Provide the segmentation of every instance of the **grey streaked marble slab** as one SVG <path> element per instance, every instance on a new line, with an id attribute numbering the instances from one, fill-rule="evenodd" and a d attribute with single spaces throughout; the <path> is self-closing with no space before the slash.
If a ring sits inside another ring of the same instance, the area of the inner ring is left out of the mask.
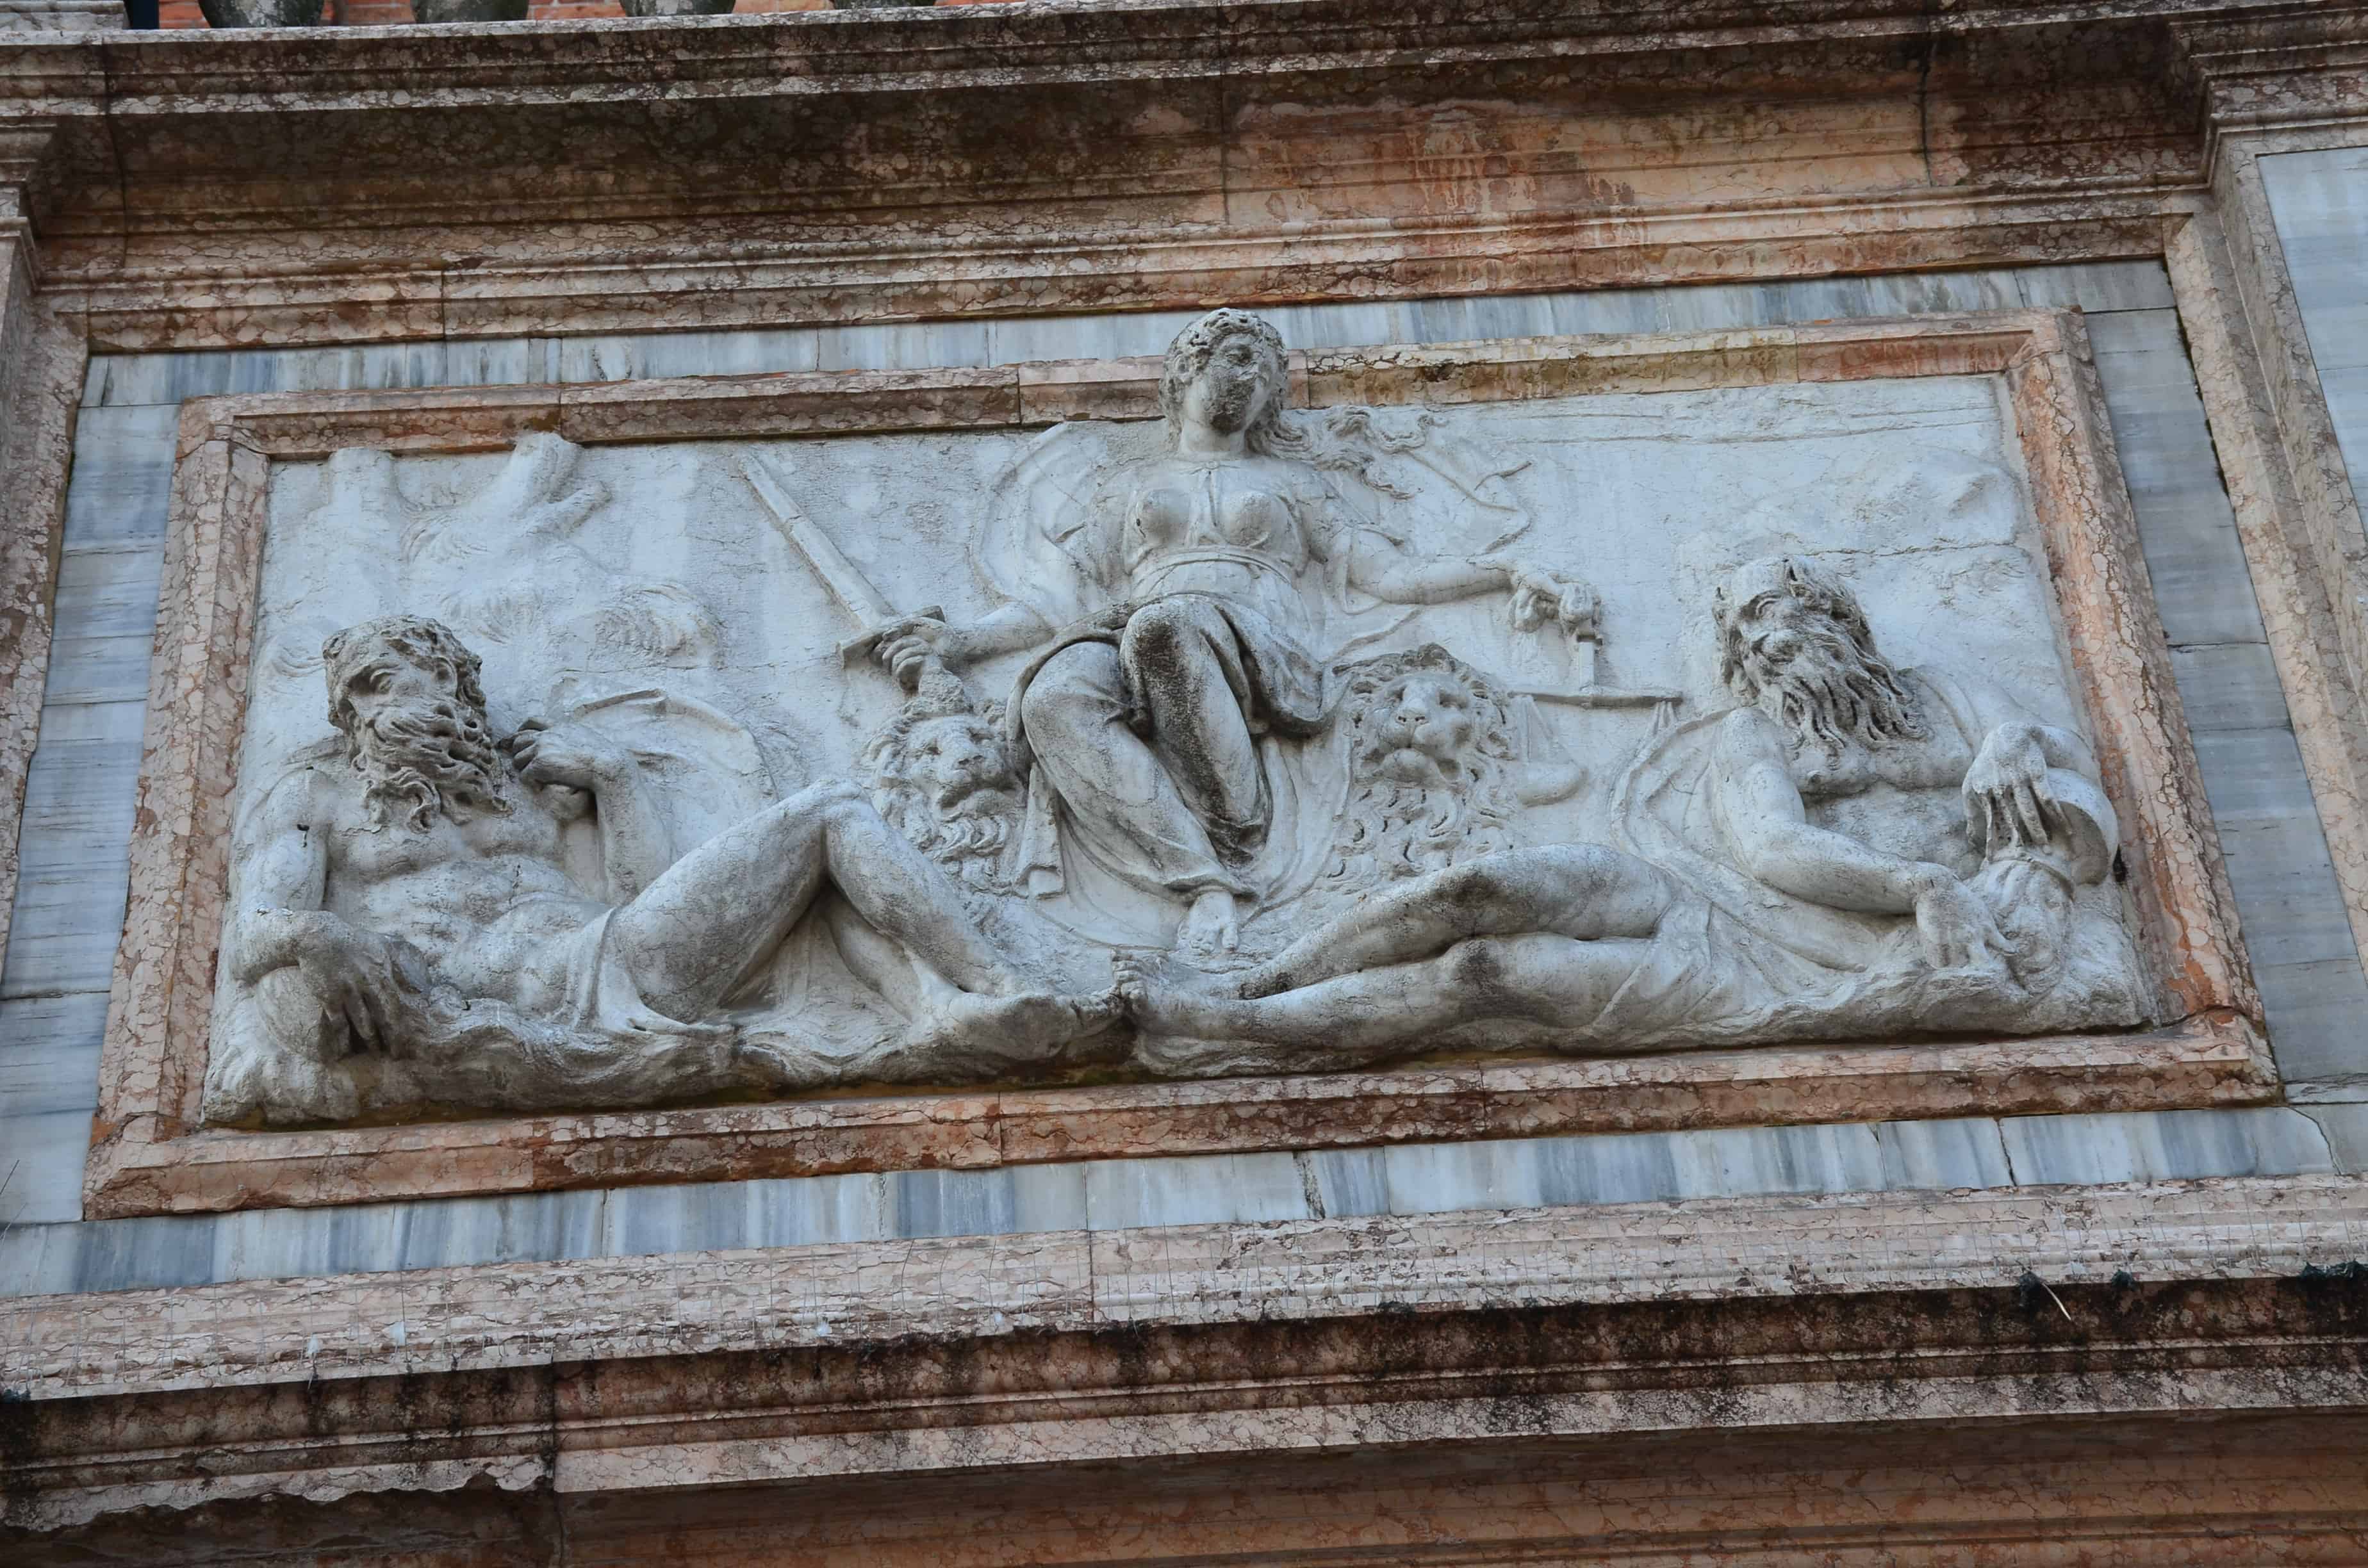
<path id="1" fill-rule="evenodd" d="M 2351 147 L 2275 154 L 2260 158 L 2259 165 L 2318 379 L 2355 494 L 2368 503 L 2368 148 Z"/>
<path id="2" fill-rule="evenodd" d="M 2211 1176 L 2279 1176 L 2333 1172 L 2336 1168 L 2327 1139 L 2308 1116 L 2282 1107 L 2248 1109 L 2181 1111 L 2136 1116 L 2087 1115 L 2009 1119 L 2000 1124 L 2016 1185 L 2091 1185 Z"/>
<path id="3" fill-rule="evenodd" d="M 107 983 L 111 971 L 178 401 L 199 394 L 979 363 L 1156 354 L 1192 312 L 1110 316 L 104 358 L 91 365 L 68 505 L 60 630 L 23 846 L 27 869 L 0 1006 L 0 1159 L 29 1173 L 0 1199 L 0 1291 L 104 1290 L 347 1268 L 378 1269 L 730 1245 L 1420 1211 L 1439 1207 L 1653 1201 L 1727 1193 L 1913 1189 L 2069 1179 L 2062 1171 L 2113 1171 L 2107 1180 L 2325 1168 L 2328 1142 L 2292 1112 L 1947 1122 L 1519 1141 L 1491 1144 L 847 1177 L 381 1205 L 262 1215 L 74 1223 Z M 1634 333 L 2033 305 L 2086 309 L 2194 727 L 2230 737 L 2210 760 L 2207 789 L 2233 825 L 2231 857 L 2283 1064 L 2332 1094 L 2368 1078 L 2368 991 L 2338 916 L 2323 850 L 2292 824 L 2308 801 L 2161 267 L 2126 263 L 1492 298 L 1293 306 L 1271 312 L 1292 344 L 1309 348 L 1555 333 Z"/>

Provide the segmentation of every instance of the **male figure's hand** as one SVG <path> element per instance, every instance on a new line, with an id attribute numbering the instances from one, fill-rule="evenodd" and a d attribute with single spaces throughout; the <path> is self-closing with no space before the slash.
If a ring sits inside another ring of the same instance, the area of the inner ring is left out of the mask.
<path id="1" fill-rule="evenodd" d="M 1970 833 L 1976 846 L 2019 845 L 2036 847 L 2046 844 L 2052 834 L 2048 810 L 2053 803 L 2046 790 L 2047 763 L 2038 728 L 2027 723 L 2000 724 L 1986 739 L 1964 779 L 1962 792 Z"/>
<path id="2" fill-rule="evenodd" d="M 2004 963 L 2013 952 L 2013 944 L 1999 928 L 1991 910 L 1976 892 L 1944 867 L 1930 867 L 1916 899 L 1914 910 L 1919 941 L 1927 960 L 1934 969 L 1944 970 Z"/>
<path id="3" fill-rule="evenodd" d="M 294 967 L 319 1005 L 333 1045 L 347 1051 L 397 1056 L 404 1051 L 403 1022 L 406 1015 L 405 992 L 426 989 L 416 951 L 404 943 L 359 928 L 326 912 L 281 910 L 258 917 L 254 940 L 283 957 L 283 967 Z"/>
<path id="4" fill-rule="evenodd" d="M 527 719 L 507 744 L 520 778 L 538 787 L 559 786 L 598 794 L 608 784 L 620 778 L 632 764 L 622 749 L 606 736 L 585 725 L 564 725 L 553 729 L 545 719 Z"/>

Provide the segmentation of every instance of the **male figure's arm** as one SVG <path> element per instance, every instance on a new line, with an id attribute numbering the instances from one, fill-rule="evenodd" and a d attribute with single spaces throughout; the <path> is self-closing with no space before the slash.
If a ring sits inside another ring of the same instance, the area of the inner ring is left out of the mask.
<path id="1" fill-rule="evenodd" d="M 315 819 L 316 772 L 308 767 L 297 769 L 277 784 L 243 825 L 234 853 L 236 875 L 226 937 L 231 978 L 240 984 L 252 984 L 267 972 L 296 963 L 294 947 L 305 924 L 299 916 L 324 909 L 328 869 L 327 824 Z"/>
<path id="2" fill-rule="evenodd" d="M 394 1027 L 402 1018 L 397 948 L 384 937 L 352 926 L 325 909 L 335 812 L 330 790 L 314 767 L 300 767 L 274 787 L 241 830 L 234 863 L 238 868 L 226 937 L 230 978 L 250 990 L 279 969 L 297 969 L 329 1029 L 333 1050 L 399 1051 Z"/>
<path id="3" fill-rule="evenodd" d="M 599 840 L 607 901 L 615 906 L 628 903 L 668 869 L 674 857 L 668 819 L 629 752 L 586 727 L 552 728 L 538 718 L 524 722 L 510 745 L 518 776 L 530 786 L 577 790 L 590 795 Z"/>
<path id="4" fill-rule="evenodd" d="M 1783 743 L 1774 721 L 1754 708 L 1729 714 L 1721 728 L 1714 783 L 1742 869 L 1769 886 L 1816 903 L 1862 913 L 1915 915 L 1929 960 L 1938 968 L 1955 967 L 2008 946 L 1988 912 L 1948 867 L 1896 856 L 1809 822 L 1804 799 L 1792 777 Z"/>

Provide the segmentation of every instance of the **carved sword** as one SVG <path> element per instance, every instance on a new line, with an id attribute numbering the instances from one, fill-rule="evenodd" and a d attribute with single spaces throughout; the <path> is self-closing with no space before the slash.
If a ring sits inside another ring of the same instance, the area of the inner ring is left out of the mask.
<path id="1" fill-rule="evenodd" d="M 847 613 L 865 631 L 840 645 L 843 658 L 860 653 L 868 656 L 882 634 L 915 619 L 942 619 L 942 608 L 935 605 L 910 614 L 897 612 L 884 596 L 794 502 L 766 461 L 752 453 L 744 455 L 739 465 L 743 474 L 773 514 L 779 527 Z M 942 663 L 932 653 L 905 685 L 909 691 L 925 680 L 936 687 Z"/>

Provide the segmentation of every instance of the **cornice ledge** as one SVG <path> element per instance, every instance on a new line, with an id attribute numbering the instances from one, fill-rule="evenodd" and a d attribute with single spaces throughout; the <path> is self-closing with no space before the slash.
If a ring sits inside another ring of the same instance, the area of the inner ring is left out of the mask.
<path id="1" fill-rule="evenodd" d="M 2368 119 L 2368 5 L 2352 0 L 2280 0 L 2238 13 L 2177 19 L 2170 27 L 2182 69 L 2204 100 L 2214 135 Z"/>
<path id="2" fill-rule="evenodd" d="M 2015 1291 L 2027 1273 L 2051 1284 L 2101 1283 L 2126 1268 L 2148 1282 L 2273 1280 L 2368 1257 L 2368 1180 L 2333 1176 L 2209 1180 L 2120 1187 L 1702 1199 L 1611 1206 L 951 1238 L 525 1263 L 0 1301 L 0 1386 L 37 1401 L 538 1365 L 546 1362 L 830 1347 L 863 1343 L 1335 1319 L 1370 1314 L 1827 1298 L 1908 1291 Z"/>
<path id="3" fill-rule="evenodd" d="M 345 105 L 397 109 L 606 96 L 623 85 L 639 100 L 962 89 L 1285 71 L 1306 73 L 1477 60 L 1634 57 L 1906 37 L 1978 37 L 2066 26 L 2153 30 L 2176 21 L 2226 23 L 2293 10 L 2293 0 L 1989 0 L 1936 13 L 1926 0 L 1032 0 L 1008 6 L 449 27 L 0 36 L 0 103 L 103 104 L 110 116 L 230 113 Z"/>

